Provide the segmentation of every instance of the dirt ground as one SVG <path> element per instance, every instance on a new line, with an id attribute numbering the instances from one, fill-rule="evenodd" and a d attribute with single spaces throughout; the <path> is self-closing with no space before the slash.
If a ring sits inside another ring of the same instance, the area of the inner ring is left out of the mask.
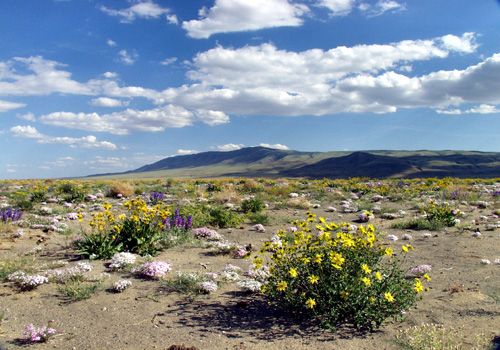
<path id="1" fill-rule="evenodd" d="M 416 308 L 409 311 L 402 323 L 388 322 L 377 332 L 361 335 L 347 329 L 334 333 L 320 329 L 313 325 L 298 324 L 284 312 L 270 309 L 261 297 L 244 292 L 235 284 L 226 284 L 213 294 L 191 298 L 185 295 L 162 292 L 157 281 L 147 281 L 135 278 L 127 273 L 111 273 L 103 285 L 108 287 L 119 278 L 130 278 L 134 284 L 122 293 L 110 293 L 103 288 L 89 299 L 70 303 L 62 299 L 55 283 L 47 284 L 29 292 L 18 292 L 8 283 L 0 283 L 0 310 L 3 314 L 0 330 L 0 349 L 19 349 L 27 347 L 39 349 L 166 349 L 174 344 L 182 344 L 200 349 L 288 349 L 400 349 L 393 340 L 398 330 L 423 323 L 434 323 L 460 328 L 464 336 L 472 338 L 478 334 L 490 338 L 500 335 L 500 266 L 493 263 L 489 265 L 481 264 L 481 259 L 488 259 L 492 262 L 500 257 L 500 230 L 482 231 L 482 238 L 473 238 L 470 231 L 461 232 L 455 228 L 431 233 L 432 237 L 424 238 L 425 231 L 406 231 L 390 229 L 391 221 L 376 218 L 372 224 L 381 229 L 384 235 L 409 233 L 414 237 L 410 242 L 415 248 L 405 263 L 408 267 L 426 263 L 432 265 L 430 289 L 418 303 Z M 38 245 L 43 248 L 35 255 L 40 264 L 67 258 L 69 238 L 57 233 L 44 234 L 37 230 L 25 230 L 25 235 L 15 241 L 2 234 L 0 244 L 0 259 L 18 256 Z M 173 271 L 205 272 L 221 270 L 228 263 L 239 266 L 245 271 L 250 264 L 249 260 L 209 254 L 206 248 L 176 247 L 163 252 L 154 260 L 164 260 L 172 263 Z M 247 224 L 240 228 L 218 230 L 230 241 L 258 247 L 278 230 L 288 226 L 283 224 L 267 226 L 265 233 L 257 233 Z M 54 320 L 53 327 L 60 332 L 47 343 L 24 345 L 19 340 L 23 328 L 27 323 L 44 324 L 49 320 Z M 325 213 L 326 204 L 314 212 L 336 221 L 352 221 L 356 219 L 356 214 Z M 268 210 L 270 217 L 303 217 L 306 210 Z M 106 270 L 102 261 L 92 261 L 94 276 Z M 468 220 L 492 211 L 487 209 L 467 211 Z M 398 246 L 409 242 L 399 240 L 393 244 Z M 41 236 L 46 237 L 42 243 L 37 242 Z"/>

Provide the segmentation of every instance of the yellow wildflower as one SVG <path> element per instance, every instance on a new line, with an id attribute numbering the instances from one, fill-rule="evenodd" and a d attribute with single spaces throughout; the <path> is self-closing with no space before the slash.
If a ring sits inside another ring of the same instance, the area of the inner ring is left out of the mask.
<path id="1" fill-rule="evenodd" d="M 390 292 L 386 292 L 385 294 L 384 292 L 384 299 L 389 302 L 394 302 L 394 298 L 392 294 Z"/>
<path id="2" fill-rule="evenodd" d="M 277 286 L 277 290 L 281 292 L 285 291 L 287 289 L 288 285 L 286 281 L 281 281 L 279 282 L 278 282 Z"/>
<path id="3" fill-rule="evenodd" d="M 320 264 L 321 264 L 323 256 L 322 254 L 316 254 L 314 260 L 315 263 Z"/>
<path id="4" fill-rule="evenodd" d="M 317 283 L 319 279 L 319 277 L 315 275 L 310 275 L 308 278 L 309 283 L 313 285 Z"/>
<path id="5" fill-rule="evenodd" d="M 340 270 L 342 265 L 345 261 L 345 257 L 344 259 L 341 253 L 335 253 L 331 252 L 329 257 L 333 267 Z"/>
<path id="6" fill-rule="evenodd" d="M 383 277 L 382 276 L 382 275 L 378 270 L 374 275 L 377 280 L 380 281 L 381 281 Z"/>
<path id="7" fill-rule="evenodd" d="M 430 281 L 431 281 L 431 278 L 427 273 L 422 276 L 425 280 Z"/>
<path id="8" fill-rule="evenodd" d="M 310 298 L 305 302 L 307 303 L 305 303 L 307 308 L 312 309 L 315 307 L 316 303 L 316 301 L 314 299 Z"/>
<path id="9" fill-rule="evenodd" d="M 417 278 L 415 278 L 415 284 L 414 289 L 417 294 L 423 292 L 424 288 L 424 287 L 421 281 Z"/>
<path id="10" fill-rule="evenodd" d="M 371 280 L 369 278 L 365 277 L 361 278 L 361 280 L 365 285 L 366 286 L 368 287 L 371 286 Z"/>
<path id="11" fill-rule="evenodd" d="M 367 264 L 363 264 L 361 265 L 361 269 L 362 269 L 364 273 L 369 274 L 372 272 L 372 271 Z"/>
<path id="12" fill-rule="evenodd" d="M 296 278 L 298 275 L 298 273 L 296 269 L 295 268 L 291 268 L 289 271 L 289 273 L 292 278 Z"/>
<path id="13" fill-rule="evenodd" d="M 401 249 L 402 249 L 402 252 L 407 253 L 409 250 L 407 246 L 403 245 Z"/>
<path id="14" fill-rule="evenodd" d="M 389 247 L 385 249 L 384 254 L 387 256 L 392 256 L 393 254 L 393 249 L 390 247 Z"/>

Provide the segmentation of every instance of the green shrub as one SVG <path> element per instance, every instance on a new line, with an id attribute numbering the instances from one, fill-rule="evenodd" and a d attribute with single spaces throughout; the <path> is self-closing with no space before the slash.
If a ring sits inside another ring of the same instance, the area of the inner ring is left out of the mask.
<path id="1" fill-rule="evenodd" d="M 443 205 L 429 204 L 425 209 L 426 214 L 427 218 L 430 222 L 434 222 L 440 224 L 444 226 L 451 227 L 455 225 L 455 217 L 452 212 L 452 209 L 447 205 Z"/>
<path id="2" fill-rule="evenodd" d="M 262 211 L 265 207 L 265 205 L 262 199 L 257 198 L 253 198 L 251 199 L 246 199 L 242 201 L 241 206 L 241 211 L 245 213 L 249 213 L 250 212 L 254 213 L 258 213 Z"/>
<path id="3" fill-rule="evenodd" d="M 69 202 L 80 202 L 84 201 L 85 197 L 87 194 L 87 189 L 81 184 L 77 184 L 73 182 L 62 182 L 58 187 L 56 191 L 61 196 L 62 196 L 64 201 Z"/>
<path id="4" fill-rule="evenodd" d="M 242 217 L 236 213 L 230 210 L 226 209 L 222 207 L 215 207 L 210 209 L 209 213 L 210 217 L 210 225 L 222 228 L 237 227 L 242 221 Z"/>
<path id="5" fill-rule="evenodd" d="M 257 224 L 268 225 L 270 221 L 270 219 L 268 215 L 260 213 L 250 213 L 246 215 L 251 224 Z"/>
<path id="6" fill-rule="evenodd" d="M 161 281 L 161 288 L 168 292 L 175 292 L 183 294 L 194 295 L 204 294 L 205 292 L 200 287 L 200 283 L 207 279 L 195 273 L 178 273 L 174 278 L 166 279 Z"/>
<path id="7" fill-rule="evenodd" d="M 327 223 L 322 217 L 317 221 L 314 214 L 309 213 L 306 221 L 296 222 L 298 230 L 294 233 L 277 232 L 281 242 L 275 240 L 264 245 L 263 252 L 270 253 L 270 257 L 266 255 L 255 257 L 255 269 L 261 269 L 265 260 L 268 259 L 270 273 L 264 281 L 263 291 L 273 304 L 308 319 L 313 318 L 320 321 L 324 327 L 333 329 L 342 324 L 351 324 L 358 329 L 369 330 L 377 328 L 388 318 L 396 318 L 415 304 L 419 294 L 424 288 L 421 279 L 407 280 L 398 260 L 393 257 L 392 248 L 383 245 L 379 242 L 376 230 L 372 225 L 360 226 L 356 232 L 347 232 L 348 224 Z M 403 252 L 408 251 L 409 246 L 404 246 Z M 313 229 L 318 230 L 317 234 L 313 233 Z"/>
<path id="8" fill-rule="evenodd" d="M 31 199 L 29 193 L 21 191 L 19 191 L 12 194 L 11 197 L 13 204 L 13 206 L 22 209 L 26 211 L 32 210 L 34 205 L 34 203 Z"/>
<path id="9" fill-rule="evenodd" d="M 101 282 L 87 282 L 76 280 L 69 280 L 59 287 L 59 292 L 62 293 L 65 298 L 69 302 L 74 302 L 84 300 L 89 298 L 98 291 L 99 287 L 101 286 Z"/>

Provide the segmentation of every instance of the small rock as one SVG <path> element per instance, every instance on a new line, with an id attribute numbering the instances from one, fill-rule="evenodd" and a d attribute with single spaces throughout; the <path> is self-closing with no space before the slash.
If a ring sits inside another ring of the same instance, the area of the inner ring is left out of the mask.
<path id="1" fill-rule="evenodd" d="M 335 207 L 331 206 L 328 207 L 324 210 L 327 212 L 336 212 L 337 210 Z"/>
<path id="2" fill-rule="evenodd" d="M 491 261 L 487 259 L 481 259 L 481 264 L 486 265 L 490 265 L 491 263 Z"/>
<path id="3" fill-rule="evenodd" d="M 253 229 L 258 232 L 262 232 L 262 233 L 266 231 L 263 225 L 261 224 L 257 224 L 253 226 L 252 225 L 252 229 Z"/>
<path id="4" fill-rule="evenodd" d="M 476 231 L 472 233 L 472 237 L 479 238 L 480 238 L 482 234 L 481 233 L 480 231 Z"/>
<path id="5" fill-rule="evenodd" d="M 388 240 L 393 241 L 397 241 L 398 239 L 398 237 L 394 235 L 388 235 L 387 238 Z"/>
<path id="6" fill-rule="evenodd" d="M 404 240 L 412 240 L 413 238 L 410 234 L 406 233 L 402 235 L 401 239 Z"/>

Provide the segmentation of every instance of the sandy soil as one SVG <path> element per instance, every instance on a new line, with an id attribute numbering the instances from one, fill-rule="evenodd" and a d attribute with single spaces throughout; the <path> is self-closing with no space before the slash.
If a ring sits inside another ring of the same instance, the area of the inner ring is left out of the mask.
<path id="1" fill-rule="evenodd" d="M 18 341 L 22 330 L 27 323 L 43 324 L 54 319 L 54 327 L 61 332 L 47 343 L 28 345 L 35 349 L 166 349 L 174 344 L 182 344 L 200 349 L 379 349 L 398 349 L 393 339 L 398 330 L 423 323 L 435 323 L 462 328 L 464 336 L 473 337 L 480 332 L 489 338 L 500 335 L 500 265 L 481 265 L 480 259 L 494 260 L 500 258 L 500 231 L 483 231 L 482 238 L 473 238 L 470 231 L 460 232 L 454 228 L 446 231 L 433 232 L 431 238 L 423 238 L 424 231 L 412 231 L 414 251 L 405 263 L 408 267 L 424 263 L 433 265 L 431 288 L 415 308 L 409 311 L 402 323 L 386 323 L 378 332 L 360 335 L 348 329 L 333 333 L 319 329 L 313 325 L 298 324 L 283 312 L 271 310 L 260 297 L 243 292 L 234 284 L 226 284 L 214 294 L 193 298 L 181 294 L 161 292 L 158 282 L 136 279 L 126 273 L 112 273 L 103 285 L 108 287 L 119 278 L 132 278 L 133 286 L 119 294 L 107 292 L 104 288 L 87 300 L 69 303 L 63 299 L 55 284 L 44 285 L 33 291 L 19 293 L 7 283 L 0 284 L 0 309 L 4 314 L 0 329 L 0 349 L 20 349 L 26 347 Z M 43 248 L 36 256 L 41 263 L 66 259 L 68 238 L 56 233 L 45 234 L 35 230 L 27 230 L 23 237 L 14 241 L 2 234 L 0 244 L 0 259 L 13 257 L 34 249 L 37 244 Z M 174 271 L 219 271 L 228 263 L 247 269 L 250 261 L 207 254 L 208 249 L 176 247 L 163 252 L 154 260 L 165 260 L 172 263 Z M 244 228 L 218 231 L 232 241 L 257 247 L 283 225 L 268 226 L 265 234 L 252 231 L 250 225 L 243 225 Z M 314 211 L 336 221 L 354 221 L 356 214 L 331 214 L 320 208 Z M 305 210 L 269 210 L 272 217 L 303 217 Z M 391 221 L 375 219 L 374 224 L 386 234 L 403 235 L 404 231 L 389 229 Z M 106 271 L 102 261 L 93 261 L 93 275 Z M 474 209 L 466 213 L 469 219 L 492 212 Z M 400 240 L 395 245 L 408 243 Z"/>

